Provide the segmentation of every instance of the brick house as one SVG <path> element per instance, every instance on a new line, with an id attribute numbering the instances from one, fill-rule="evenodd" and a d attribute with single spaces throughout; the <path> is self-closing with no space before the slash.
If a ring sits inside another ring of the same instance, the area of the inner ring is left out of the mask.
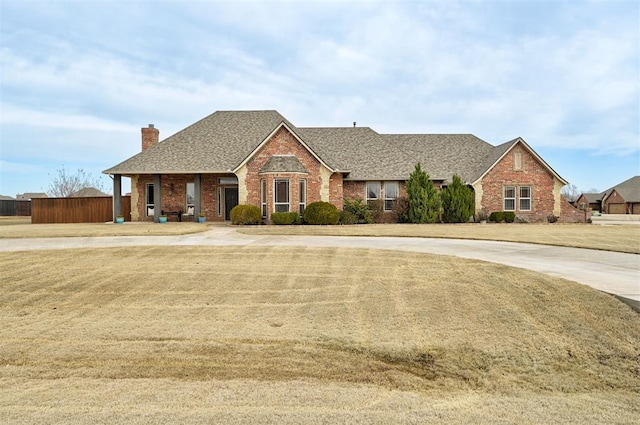
<path id="1" fill-rule="evenodd" d="M 581 210 L 602 212 L 602 201 L 603 193 L 582 193 L 579 198 L 575 202 L 575 206 Z"/>
<path id="2" fill-rule="evenodd" d="M 609 214 L 640 214 L 640 176 L 635 176 L 603 192 L 602 197 L 602 212 Z"/>
<path id="3" fill-rule="evenodd" d="M 589 211 L 597 211 L 606 214 L 640 214 L 640 176 L 635 176 L 599 193 L 582 193 L 576 202 L 576 206 L 580 209 L 586 209 Z"/>
<path id="4" fill-rule="evenodd" d="M 418 161 L 437 187 L 444 188 L 456 173 L 475 191 L 475 210 L 498 211 L 514 211 L 518 217 L 531 221 L 544 221 L 552 213 L 564 221 L 580 221 L 582 214 L 564 200 L 559 191 L 567 183 L 520 137 L 496 147 L 470 134 L 400 134 L 380 134 L 366 127 L 318 128 L 296 127 L 276 111 L 217 111 L 160 142 L 158 129 L 151 125 L 142 129 L 142 152 L 103 172 L 114 176 L 114 212 L 120 212 L 121 176 L 131 178 L 132 198 L 132 221 L 158 220 L 161 212 L 177 214 L 177 219 L 197 220 L 198 213 L 203 213 L 209 221 L 229 220 L 229 212 L 236 204 L 252 204 L 260 207 L 266 222 L 274 211 L 303 211 L 307 204 L 326 200 L 341 209 L 345 199 L 378 200 L 383 205 L 385 221 L 393 221 L 392 207 L 397 198 L 406 195 L 405 183 Z"/>

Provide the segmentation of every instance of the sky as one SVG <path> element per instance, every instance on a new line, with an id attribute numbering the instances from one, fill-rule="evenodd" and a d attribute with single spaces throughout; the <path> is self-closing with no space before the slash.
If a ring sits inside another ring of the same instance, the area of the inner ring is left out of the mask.
<path id="1" fill-rule="evenodd" d="M 471 133 L 495 146 L 521 136 L 559 175 L 583 192 L 606 189 L 640 173 L 640 2 L 619 0 L 579 1 L 294 1 L 70 1 L 0 0 L 0 195 L 14 196 L 18 193 L 47 191 L 60 168 L 72 173 L 79 169 L 100 180 L 107 192 L 112 191 L 111 179 L 100 172 L 140 152 L 140 128 L 152 123 L 159 129 L 161 140 L 216 111 L 275 109 L 298 127 L 367 126 L 381 133 Z M 123 179 L 123 192 L 129 191 L 130 179 Z"/>

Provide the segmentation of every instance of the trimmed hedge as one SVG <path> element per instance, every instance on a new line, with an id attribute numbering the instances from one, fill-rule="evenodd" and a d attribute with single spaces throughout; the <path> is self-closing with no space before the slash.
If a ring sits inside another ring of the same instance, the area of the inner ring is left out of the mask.
<path id="1" fill-rule="evenodd" d="M 262 219 L 262 214 L 260 208 L 254 205 L 237 205 L 230 211 L 230 215 L 232 224 L 237 225 L 249 225 L 260 224 Z"/>
<path id="2" fill-rule="evenodd" d="M 515 212 L 511 211 L 495 211 L 497 212 L 492 212 L 489 217 L 489 221 L 494 222 L 500 223 L 504 221 L 507 223 L 513 223 L 515 220 Z"/>
<path id="3" fill-rule="evenodd" d="M 506 223 L 513 223 L 515 220 L 515 212 L 509 211 L 505 212 L 503 212 L 503 217 Z"/>
<path id="4" fill-rule="evenodd" d="M 489 221 L 494 222 L 500 223 L 501 222 L 504 220 L 503 213 L 502 211 L 494 211 L 496 212 L 492 212 L 489 216 Z"/>
<path id="5" fill-rule="evenodd" d="M 300 223 L 300 215 L 296 212 L 273 212 L 270 217 L 273 224 L 278 225 L 292 225 Z"/>
<path id="6" fill-rule="evenodd" d="M 337 207 L 330 203 L 321 201 L 308 204 L 304 211 L 303 216 L 304 223 L 314 225 L 335 225 L 339 223 L 340 213 Z"/>

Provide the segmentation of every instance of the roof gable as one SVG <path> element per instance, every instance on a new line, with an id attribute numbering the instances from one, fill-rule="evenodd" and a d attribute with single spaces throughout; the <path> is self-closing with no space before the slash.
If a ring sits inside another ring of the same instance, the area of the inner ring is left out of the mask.
<path id="1" fill-rule="evenodd" d="M 615 190 L 627 203 L 635 203 L 640 202 L 640 176 L 635 176 L 613 187 L 606 190 L 603 199 L 603 203 Z"/>
<path id="2" fill-rule="evenodd" d="M 481 173 L 473 182 L 473 185 L 479 181 L 512 150 L 516 145 L 520 144 L 548 171 L 564 185 L 569 183 L 565 180 L 536 153 L 522 138 L 519 137 L 503 144 L 495 147 L 493 152 L 487 157 L 487 161 L 485 163 L 486 168 Z"/>
<path id="3" fill-rule="evenodd" d="M 299 143 L 323 166 L 333 172 L 336 171 L 318 156 L 314 151 L 296 132 L 294 127 L 283 120 L 279 125 L 270 132 L 238 165 L 231 170 L 235 173 L 249 161 L 262 147 L 268 143 L 271 139 L 279 130 L 284 129 L 290 133 L 296 140 Z"/>

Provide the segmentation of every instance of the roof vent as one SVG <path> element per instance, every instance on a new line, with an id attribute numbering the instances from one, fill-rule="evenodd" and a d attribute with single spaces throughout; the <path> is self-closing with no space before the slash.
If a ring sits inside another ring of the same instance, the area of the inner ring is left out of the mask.
<path id="1" fill-rule="evenodd" d="M 356 123 L 354 120 L 353 125 L 354 129 L 356 127 Z"/>

